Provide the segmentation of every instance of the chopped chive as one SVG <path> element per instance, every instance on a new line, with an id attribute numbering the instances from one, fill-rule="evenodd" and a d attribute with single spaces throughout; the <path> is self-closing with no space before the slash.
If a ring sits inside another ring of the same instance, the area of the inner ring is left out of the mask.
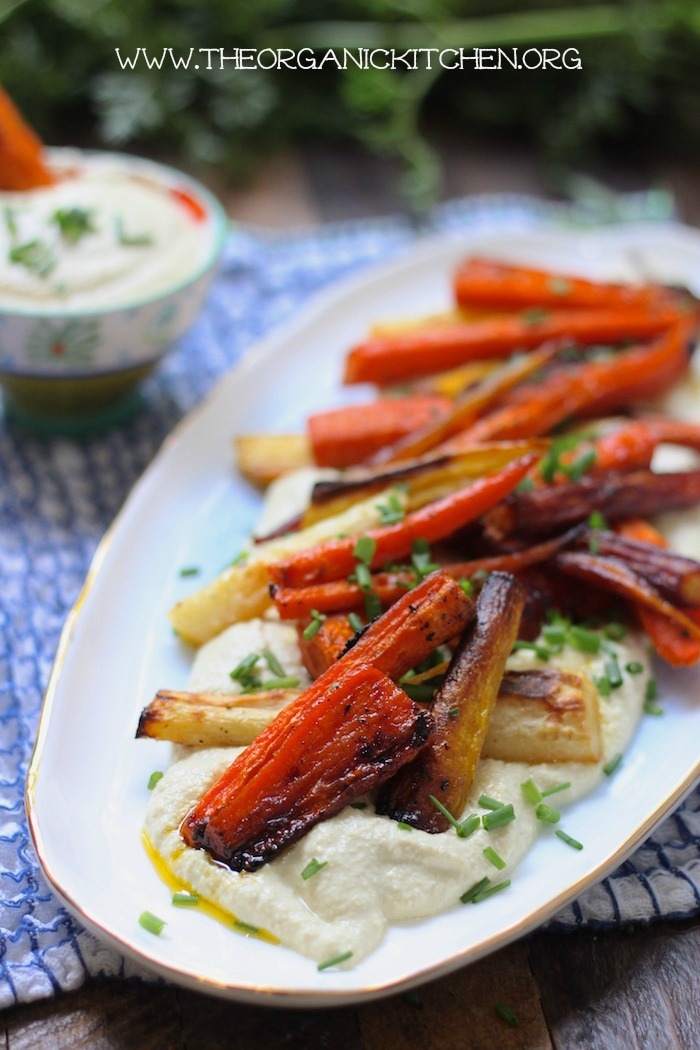
<path id="1" fill-rule="evenodd" d="M 6 205 L 3 209 L 5 223 L 8 233 L 12 239 L 16 238 L 18 234 L 18 228 L 16 219 L 17 213 L 15 209 L 8 205 Z"/>
<path id="2" fill-rule="evenodd" d="M 474 833 L 481 824 L 481 817 L 477 814 L 471 814 L 470 816 L 460 823 L 457 829 L 457 835 L 461 838 L 468 838 Z"/>
<path id="3" fill-rule="evenodd" d="M 545 614 L 545 618 L 548 624 L 553 625 L 560 625 L 566 628 L 571 627 L 571 620 L 561 615 L 558 610 L 551 608 L 546 610 Z"/>
<path id="4" fill-rule="evenodd" d="M 658 688 L 656 678 L 649 678 L 646 684 L 645 693 L 645 702 L 654 702 L 658 697 Z"/>
<path id="5" fill-rule="evenodd" d="M 482 823 L 485 830 L 490 831 L 494 830 L 511 822 L 517 818 L 512 804 L 506 804 L 496 810 L 490 811 L 482 817 Z"/>
<path id="6" fill-rule="evenodd" d="M 603 632 L 606 638 L 611 640 L 618 641 L 624 640 L 627 633 L 627 629 L 624 624 L 613 621 L 603 627 Z"/>
<path id="7" fill-rule="evenodd" d="M 411 684 L 410 681 L 402 684 L 402 687 L 411 699 L 419 703 L 426 703 L 433 700 L 438 680 L 435 678 L 435 684 L 431 686 L 428 682 L 423 683 Z"/>
<path id="8" fill-rule="evenodd" d="M 448 712 L 448 717 L 452 719 L 456 719 L 459 715 L 459 707 L 453 707 Z"/>
<path id="9" fill-rule="evenodd" d="M 419 538 L 412 542 L 412 553 L 411 557 L 412 565 L 420 580 L 440 567 L 431 561 L 431 557 L 430 546 L 427 540 Z"/>
<path id="10" fill-rule="evenodd" d="M 372 575 L 370 570 L 367 565 L 362 562 L 358 562 L 355 569 L 354 578 L 361 590 L 371 590 L 372 586 Z"/>
<path id="11" fill-rule="evenodd" d="M 289 676 L 283 676 L 281 677 L 274 677 L 262 682 L 261 687 L 266 690 L 281 689 L 294 689 L 299 685 L 300 681 L 299 677 Z"/>
<path id="12" fill-rule="evenodd" d="M 616 656 L 607 657 L 604 664 L 606 675 L 610 683 L 611 689 L 619 688 L 623 683 L 623 678 Z"/>
<path id="13" fill-rule="evenodd" d="M 349 804 L 351 808 L 358 810 L 364 810 L 368 808 L 367 803 L 360 801 L 354 801 Z"/>
<path id="14" fill-rule="evenodd" d="M 567 632 L 567 640 L 570 645 L 577 650 L 592 653 L 596 653 L 600 650 L 601 640 L 598 634 L 584 627 L 577 625 L 572 625 Z"/>
<path id="15" fill-rule="evenodd" d="M 665 713 L 663 708 L 659 705 L 652 701 L 645 701 L 643 710 L 647 714 L 655 716 L 661 716 Z"/>
<path id="16" fill-rule="evenodd" d="M 147 785 L 148 790 L 152 791 L 156 785 L 162 778 L 165 774 L 161 771 L 153 771 L 150 776 Z"/>
<path id="17" fill-rule="evenodd" d="M 474 588 L 472 583 L 470 579 L 466 577 L 459 578 L 458 584 L 465 594 L 469 597 L 473 597 L 474 593 Z"/>
<path id="18" fill-rule="evenodd" d="M 37 239 L 10 247 L 9 261 L 25 267 L 29 271 L 40 277 L 47 277 L 57 265 L 57 261 L 49 246 Z"/>
<path id="19" fill-rule="evenodd" d="M 545 624 L 542 629 L 542 634 L 548 645 L 556 647 L 565 645 L 566 639 L 566 628 L 564 624 L 558 623 L 553 624 Z"/>
<path id="20" fill-rule="evenodd" d="M 588 519 L 588 524 L 590 528 L 601 530 L 607 528 L 607 523 L 600 511 L 594 510 L 590 515 Z"/>
<path id="21" fill-rule="evenodd" d="M 200 567 L 194 566 L 189 566 L 179 569 L 179 577 L 188 577 L 198 575 L 201 571 Z"/>
<path id="22" fill-rule="evenodd" d="M 244 550 L 239 553 L 230 563 L 230 567 L 245 564 L 249 556 L 249 552 Z"/>
<path id="23" fill-rule="evenodd" d="M 476 895 L 472 899 L 472 903 L 477 904 L 491 896 L 511 886 L 511 880 L 507 879 L 488 887 Z"/>
<path id="24" fill-rule="evenodd" d="M 76 243 L 87 234 L 97 232 L 93 222 L 93 212 L 79 207 L 60 208 L 55 211 L 51 219 L 58 226 L 63 239 L 72 244 Z"/>
<path id="25" fill-rule="evenodd" d="M 621 764 L 623 757 L 623 753 L 617 752 L 603 767 L 603 771 L 606 776 L 610 776 L 614 774 Z"/>
<path id="26" fill-rule="evenodd" d="M 233 680 L 241 681 L 244 679 L 250 679 L 253 669 L 260 658 L 258 653 L 251 652 L 239 662 L 233 670 L 229 672 L 229 677 Z"/>
<path id="27" fill-rule="evenodd" d="M 142 928 L 155 935 L 160 935 L 165 927 L 166 922 L 148 911 L 145 911 L 140 914 L 138 921 Z"/>
<path id="28" fill-rule="evenodd" d="M 319 630 L 326 616 L 315 609 L 310 610 L 311 621 L 301 634 L 305 640 L 311 640 Z"/>
<path id="29" fill-rule="evenodd" d="M 520 640 L 516 640 L 513 647 L 513 651 L 532 651 L 540 659 L 547 662 L 552 654 L 549 648 L 538 643 Z"/>
<path id="30" fill-rule="evenodd" d="M 530 778 L 521 784 L 521 791 L 526 801 L 533 805 L 537 804 L 541 801 L 543 794 L 531 778 Z"/>
<path id="31" fill-rule="evenodd" d="M 555 829 L 555 835 L 568 845 L 577 850 L 583 850 L 583 844 L 569 835 L 561 829 Z"/>
<path id="32" fill-rule="evenodd" d="M 478 800 L 478 805 L 489 810 L 497 810 L 503 807 L 504 803 L 485 794 L 481 794 Z"/>
<path id="33" fill-rule="evenodd" d="M 195 906 L 199 904 L 200 900 L 199 894 L 179 891 L 172 894 L 171 902 L 174 906 L 185 907 Z"/>
<path id="34" fill-rule="evenodd" d="M 518 484 L 515 489 L 516 492 L 521 493 L 526 493 L 532 491 L 535 487 L 535 482 L 533 478 L 529 477 L 524 477 Z"/>
<path id="35" fill-rule="evenodd" d="M 554 276 L 549 279 L 549 287 L 552 293 L 558 296 L 565 296 L 570 294 L 572 289 L 571 282 L 566 278 Z"/>
<path id="36" fill-rule="evenodd" d="M 561 468 L 571 481 L 576 482 L 595 464 L 598 458 L 597 452 L 592 448 L 585 451 L 572 463 Z"/>
<path id="37" fill-rule="evenodd" d="M 644 666 L 641 662 L 635 661 L 630 661 L 625 665 L 625 669 L 628 673 L 632 675 L 636 675 L 640 674 L 644 672 Z"/>
<path id="38" fill-rule="evenodd" d="M 523 311 L 521 318 L 524 324 L 529 325 L 534 325 L 545 321 L 549 316 L 549 312 L 545 308 L 539 307 L 533 307 Z"/>
<path id="39" fill-rule="evenodd" d="M 536 808 L 536 816 L 538 820 L 552 824 L 558 823 L 561 816 L 560 812 L 556 809 L 544 803 L 539 803 Z"/>
<path id="40" fill-rule="evenodd" d="M 281 678 L 285 677 L 285 671 L 275 654 L 270 649 L 266 648 L 263 649 L 261 654 L 271 673 L 277 677 Z"/>
<path id="41" fill-rule="evenodd" d="M 357 538 L 353 551 L 353 557 L 368 568 L 370 567 L 376 550 L 376 541 L 372 536 L 364 535 Z"/>
<path id="42" fill-rule="evenodd" d="M 396 492 L 391 492 L 388 497 L 386 504 L 377 504 L 377 509 L 380 515 L 380 524 L 385 525 L 398 523 L 404 520 L 405 512 L 399 496 Z"/>
<path id="43" fill-rule="evenodd" d="M 485 858 L 499 870 L 503 870 L 506 866 L 506 862 L 499 856 L 493 848 L 489 846 L 484 849 L 483 852 Z"/>
<path id="44" fill-rule="evenodd" d="M 356 633 L 362 630 L 364 626 L 362 620 L 358 614 L 354 612 L 348 613 L 348 619 L 351 626 Z"/>
<path id="45" fill-rule="evenodd" d="M 318 971 L 322 971 L 340 964 L 348 960 L 352 957 L 353 953 L 352 951 L 348 951 L 318 964 L 317 969 Z"/>
<path id="46" fill-rule="evenodd" d="M 407 831 L 414 831 L 413 827 L 409 824 L 400 820 L 397 824 L 397 827 L 402 830 Z"/>
<path id="47" fill-rule="evenodd" d="M 494 1005 L 495 1014 L 511 1027 L 516 1027 L 518 1023 L 516 1015 L 512 1009 L 507 1004 L 499 1002 Z"/>
<path id="48" fill-rule="evenodd" d="M 562 782 L 548 789 L 541 791 L 542 798 L 548 797 L 552 795 L 567 789 L 571 786 L 571 781 Z"/>
<path id="49" fill-rule="evenodd" d="M 240 932 L 252 935 L 258 935 L 260 932 L 260 928 L 252 924 L 250 924 L 238 919 L 234 919 L 233 923 L 233 927 Z"/>
<path id="50" fill-rule="evenodd" d="M 372 621 L 382 614 L 382 607 L 381 600 L 377 594 L 373 592 L 368 592 L 364 598 L 365 612 L 369 621 Z"/>
<path id="51" fill-rule="evenodd" d="M 607 698 L 611 695 L 612 689 L 612 685 L 609 678 L 605 675 L 601 676 L 594 676 L 593 681 L 600 695 L 601 696 Z"/>
<path id="52" fill-rule="evenodd" d="M 453 815 L 434 795 L 430 794 L 428 797 L 430 800 L 456 830 L 460 829 L 460 823 Z"/>
<path id="53" fill-rule="evenodd" d="M 597 537 L 591 536 L 588 541 L 588 552 L 595 555 L 600 553 L 600 543 Z"/>
<path id="54" fill-rule="evenodd" d="M 313 857 L 300 873 L 302 879 L 306 881 L 318 873 L 321 869 L 327 865 L 328 861 L 319 861 Z"/>
<path id="55" fill-rule="evenodd" d="M 490 878 L 486 877 L 475 884 L 463 894 L 460 897 L 460 901 L 465 904 L 469 903 L 489 886 L 491 882 Z"/>

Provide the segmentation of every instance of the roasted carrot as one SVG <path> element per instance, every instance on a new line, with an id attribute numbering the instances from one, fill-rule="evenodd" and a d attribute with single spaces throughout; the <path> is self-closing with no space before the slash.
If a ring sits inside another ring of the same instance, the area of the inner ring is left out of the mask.
<path id="1" fill-rule="evenodd" d="M 553 562 L 556 568 L 566 574 L 580 579 L 594 587 L 599 587 L 625 598 L 635 605 L 640 605 L 659 613 L 694 639 L 700 641 L 700 629 L 689 616 L 661 596 L 658 591 L 626 564 L 618 559 L 602 557 L 598 555 L 575 552 L 565 552 L 557 555 Z"/>
<path id="2" fill-rule="evenodd" d="M 635 604 L 635 614 L 640 625 L 647 635 L 659 656 L 672 666 L 692 666 L 700 661 L 700 640 L 691 637 L 679 626 L 654 610 Z M 615 530 L 624 538 L 662 548 L 667 546 L 665 539 L 651 524 L 641 519 L 629 519 L 618 524 Z M 695 618 L 697 610 L 684 610 L 688 616 L 698 622 Z"/>
<path id="3" fill-rule="evenodd" d="M 345 383 L 370 382 L 381 384 L 402 382 L 437 371 L 448 369 L 473 359 L 508 357 L 517 350 L 532 349 L 550 342 L 583 346 L 618 343 L 630 339 L 648 339 L 671 327 L 678 318 L 677 310 L 666 306 L 653 310 L 635 308 L 582 311 L 559 311 L 535 318 L 526 312 L 520 316 L 503 316 L 481 321 L 463 322 L 401 332 L 390 336 L 370 338 L 352 349 L 347 357 L 344 378 Z"/>
<path id="4" fill-rule="evenodd" d="M 457 819 L 465 807 L 502 679 L 506 662 L 517 636 L 524 600 L 523 590 L 513 576 L 495 573 L 488 578 L 477 600 L 477 614 L 473 629 L 465 633 L 457 648 L 431 709 L 435 722 L 435 730 L 427 746 L 384 786 L 377 801 L 377 811 L 431 833 L 444 832 L 450 825 L 432 799 L 436 799 Z"/>
<path id="5" fill-rule="evenodd" d="M 666 550 L 664 545 L 632 539 L 604 529 L 599 529 L 594 532 L 575 541 L 574 546 L 579 548 L 589 546 L 594 537 L 595 551 L 603 557 L 612 557 L 625 563 L 665 597 L 676 604 L 688 606 L 700 606 L 700 562 Z"/>
<path id="6" fill-rule="evenodd" d="M 527 492 L 514 493 L 487 514 L 487 526 L 491 536 L 502 542 L 504 537 L 514 535 L 521 538 L 542 537 L 563 530 L 588 519 L 595 510 L 611 522 L 638 514 L 652 515 L 668 509 L 680 509 L 700 503 L 700 470 L 659 474 L 644 470 L 622 474 L 609 474 L 602 476 L 585 476 L 578 482 L 537 488 Z"/>
<path id="7" fill-rule="evenodd" d="M 365 560 L 370 568 L 377 568 L 389 562 L 393 562 L 409 554 L 414 540 L 423 539 L 432 542 L 448 535 L 475 519 L 506 496 L 526 474 L 538 458 L 533 454 L 522 457 L 507 465 L 503 470 L 476 481 L 471 485 L 406 516 L 402 522 L 369 530 L 366 535 L 366 542 L 371 556 Z M 268 567 L 271 582 L 283 587 L 301 587 L 347 577 L 357 568 L 355 555 L 357 539 L 349 538 L 326 542 Z"/>
<path id="8" fill-rule="evenodd" d="M 465 261 L 457 270 L 454 277 L 454 291 L 457 302 L 462 306 L 478 306 L 502 309 L 514 309 L 530 307 L 551 307 L 555 309 L 566 307 L 603 309 L 607 308 L 652 307 L 670 298 L 671 294 L 666 288 L 654 284 L 637 285 L 597 282 L 574 276 L 477 257 Z"/>
<path id="9" fill-rule="evenodd" d="M 42 156 L 43 148 L 42 142 L 24 120 L 13 102 L 4 90 L 0 86 L 0 189 L 14 191 L 28 190 L 52 184 L 55 180 Z"/>
<path id="10" fill-rule="evenodd" d="M 481 382 L 463 393 L 446 413 L 422 427 L 414 427 L 393 443 L 379 450 L 370 460 L 373 465 L 394 463 L 424 455 L 451 436 L 473 422 L 501 397 L 504 393 L 520 383 L 550 362 L 558 352 L 556 347 L 550 346 L 508 362 L 489 375 Z"/>
<path id="11" fill-rule="evenodd" d="M 356 632 L 345 614 L 326 617 L 315 631 L 309 635 L 308 628 L 313 621 L 298 626 L 298 642 L 301 654 L 302 662 L 313 679 L 317 678 L 329 667 L 336 662 Z M 314 609 L 321 612 L 318 606 L 310 605 L 300 617 L 308 614 Z"/>
<path id="12" fill-rule="evenodd" d="M 313 414 L 308 418 L 307 428 L 315 462 L 318 466 L 344 468 L 367 460 L 380 449 L 416 431 L 422 430 L 446 416 L 453 408 L 450 399 L 437 394 L 424 394 L 400 398 L 381 398 L 369 403 L 347 406 Z"/>
<path id="13" fill-rule="evenodd" d="M 282 713 L 247 747 L 187 816 L 180 830 L 187 845 L 206 849 L 213 858 L 236 870 L 255 870 L 322 820 L 332 816 L 360 795 L 378 786 L 415 755 L 426 742 L 432 729 L 432 718 L 385 675 L 371 667 L 351 669 L 344 677 L 320 690 L 309 690 Z"/>
<path id="14" fill-rule="evenodd" d="M 347 580 L 337 580 L 305 587 L 271 587 L 271 594 L 282 619 L 304 619 L 314 610 L 324 613 L 337 613 L 364 608 L 366 593 L 357 584 Z M 519 551 L 468 561 L 443 565 L 442 570 L 456 580 L 471 578 L 480 573 L 503 572 L 518 573 L 530 566 L 547 560 L 561 549 L 573 543 L 576 538 L 586 531 L 585 526 L 580 526 L 550 540 L 526 547 Z M 418 576 L 409 566 L 404 570 L 372 573 L 372 589 L 385 609 L 418 583 Z M 330 617 L 324 623 L 332 624 L 336 617 Z M 306 667 L 313 674 L 311 667 Z"/>
<path id="15" fill-rule="evenodd" d="M 521 438 L 545 433 L 565 420 L 576 415 L 606 412 L 625 406 L 631 401 L 656 396 L 675 383 L 687 369 L 689 361 L 688 349 L 694 326 L 693 319 L 685 319 L 673 326 L 650 345 L 620 351 L 609 360 L 589 362 L 554 372 L 534 389 L 523 387 L 523 398 L 488 415 L 438 450 L 447 452 L 475 442 Z"/>

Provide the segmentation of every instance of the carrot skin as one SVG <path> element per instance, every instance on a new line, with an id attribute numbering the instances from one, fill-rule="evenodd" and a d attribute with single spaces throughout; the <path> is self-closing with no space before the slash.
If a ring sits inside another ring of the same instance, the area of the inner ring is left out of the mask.
<path id="1" fill-rule="evenodd" d="M 345 614 L 327 616 L 311 638 L 305 638 L 305 624 L 298 624 L 298 642 L 301 654 L 302 662 L 313 679 L 317 678 L 326 670 L 335 663 L 356 633 Z M 313 609 L 321 610 L 318 605 L 310 605 L 306 611 L 306 616 Z"/>
<path id="2" fill-rule="evenodd" d="M 271 755 L 265 737 L 274 722 L 245 750 L 187 816 L 181 828 L 186 844 L 207 850 L 213 858 L 236 870 L 253 871 L 297 840 L 315 824 L 334 815 L 360 795 L 380 784 L 419 752 L 432 731 L 432 717 L 384 674 L 371 667 L 351 669 L 340 682 L 298 705 L 293 720 L 287 720 L 285 735 L 274 732 L 275 750 Z M 267 754 L 267 761 L 249 776 L 246 755 L 251 751 Z"/>
<path id="3" fill-rule="evenodd" d="M 419 538 L 432 542 L 448 535 L 477 518 L 509 493 L 527 473 L 539 457 L 533 453 L 513 461 L 500 471 L 476 481 L 469 486 L 408 515 L 402 522 L 370 530 L 365 534 L 375 541 L 375 549 L 370 568 L 376 568 L 395 561 L 409 554 L 414 540 Z M 302 587 L 344 578 L 355 570 L 354 552 L 356 539 L 350 538 L 330 541 L 269 566 L 270 581 L 281 587 Z"/>
<path id="4" fill-rule="evenodd" d="M 344 383 L 373 382 L 380 385 L 400 382 L 456 367 L 471 360 L 508 357 L 517 350 L 530 350 L 551 342 L 572 343 L 581 346 L 618 343 L 628 339 L 648 339 L 671 327 L 678 318 L 678 312 L 669 306 L 654 310 L 639 309 L 553 312 L 543 319 L 533 322 L 522 316 L 501 316 L 480 321 L 436 325 L 430 328 L 411 329 L 388 336 L 375 336 L 354 347 L 347 356 Z"/>
<path id="5" fill-rule="evenodd" d="M 16 106 L 4 90 L 0 86 L 0 189 L 14 191 L 28 190 L 51 184 L 56 180 L 42 159 L 43 144 L 36 134 L 24 120 Z"/>
<path id="6" fill-rule="evenodd" d="M 462 306 L 478 306 L 505 309 L 536 307 L 601 309 L 608 308 L 649 307 L 669 299 L 671 294 L 667 289 L 657 285 L 635 285 L 595 282 L 578 277 L 541 270 L 531 267 L 514 265 L 478 257 L 467 259 L 457 270 L 454 277 L 454 292 L 457 303 Z"/>

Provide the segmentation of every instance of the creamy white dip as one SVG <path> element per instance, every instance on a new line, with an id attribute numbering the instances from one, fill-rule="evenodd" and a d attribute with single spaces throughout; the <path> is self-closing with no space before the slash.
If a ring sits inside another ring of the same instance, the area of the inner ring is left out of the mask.
<path id="1" fill-rule="evenodd" d="M 169 291 L 202 267 L 211 251 L 211 234 L 201 217 L 165 184 L 126 165 L 88 157 L 66 171 L 55 185 L 24 192 L 0 192 L 0 309 L 48 312 L 58 309 L 85 309 L 118 307 Z M 67 213 L 82 212 L 83 224 L 64 219 Z M 81 224 L 84 232 L 75 235 Z"/>
<path id="2" fill-rule="evenodd" d="M 317 825 L 302 839 L 255 873 L 235 873 L 213 862 L 204 851 L 185 848 L 178 829 L 185 816 L 241 749 L 210 749 L 192 753 L 174 764 L 155 788 L 148 807 L 145 826 L 151 844 L 177 878 L 193 890 L 245 922 L 268 931 L 289 947 L 319 962 L 352 951 L 348 966 L 356 964 L 380 943 L 388 924 L 435 915 L 457 904 L 461 894 L 487 875 L 493 883 L 509 877 L 542 828 L 533 807 L 523 800 L 520 785 L 531 776 L 541 790 L 569 780 L 572 786 L 555 797 L 558 809 L 589 791 L 603 777 L 602 765 L 627 748 L 640 714 L 649 670 L 645 646 L 631 634 L 617 646 L 620 667 L 633 660 L 644 664 L 645 674 L 624 675 L 624 684 L 607 700 L 599 700 L 604 754 L 599 764 L 547 763 L 536 765 L 482 759 L 464 814 L 481 811 L 476 803 L 482 793 L 514 805 L 517 820 L 490 833 L 479 828 L 469 839 L 459 838 L 453 830 L 437 835 L 404 830 L 389 818 L 376 815 L 370 804 L 365 811 L 348 807 L 333 818 Z M 197 682 L 224 691 L 230 663 L 240 657 L 257 625 L 234 626 L 227 631 L 231 658 L 224 661 L 216 639 L 200 650 L 195 670 Z M 595 676 L 604 674 L 603 656 L 593 657 L 568 649 L 547 664 L 583 670 Z M 510 659 L 513 667 L 538 666 L 531 652 L 519 652 Z M 482 853 L 490 845 L 508 864 L 498 872 Z M 305 881 L 300 874 L 312 859 L 327 863 L 317 874 Z M 281 661 L 290 657 L 285 645 L 277 652 Z M 246 639 L 237 631 L 246 626 Z"/>

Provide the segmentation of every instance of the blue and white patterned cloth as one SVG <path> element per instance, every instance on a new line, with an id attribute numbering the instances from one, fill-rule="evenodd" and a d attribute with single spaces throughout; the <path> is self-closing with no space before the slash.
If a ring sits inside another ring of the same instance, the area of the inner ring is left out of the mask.
<path id="1" fill-rule="evenodd" d="M 63 621 L 80 588 L 96 544 L 135 482 L 177 420 L 205 395 L 217 378 L 263 335 L 289 318 L 312 294 L 337 279 L 389 257 L 410 246 L 419 233 L 447 230 L 533 229 L 539 225 L 573 218 L 571 213 L 529 198 L 477 198 L 441 206 L 420 230 L 406 218 L 328 226 L 305 233 L 270 237 L 239 230 L 230 236 L 220 276 L 196 325 L 144 387 L 145 410 L 120 426 L 83 440 L 24 436 L 0 421 L 0 807 L 4 817 L 0 829 L 0 1008 L 77 987 L 88 976 L 132 976 L 138 971 L 81 928 L 52 894 L 34 856 L 23 806 L 23 787 L 45 687 Z M 688 916 L 700 910 L 700 792 L 696 791 L 628 862 L 556 918 L 555 927 L 608 926 L 657 918 Z M 625 199 L 628 218 L 643 218 L 648 199 Z"/>

